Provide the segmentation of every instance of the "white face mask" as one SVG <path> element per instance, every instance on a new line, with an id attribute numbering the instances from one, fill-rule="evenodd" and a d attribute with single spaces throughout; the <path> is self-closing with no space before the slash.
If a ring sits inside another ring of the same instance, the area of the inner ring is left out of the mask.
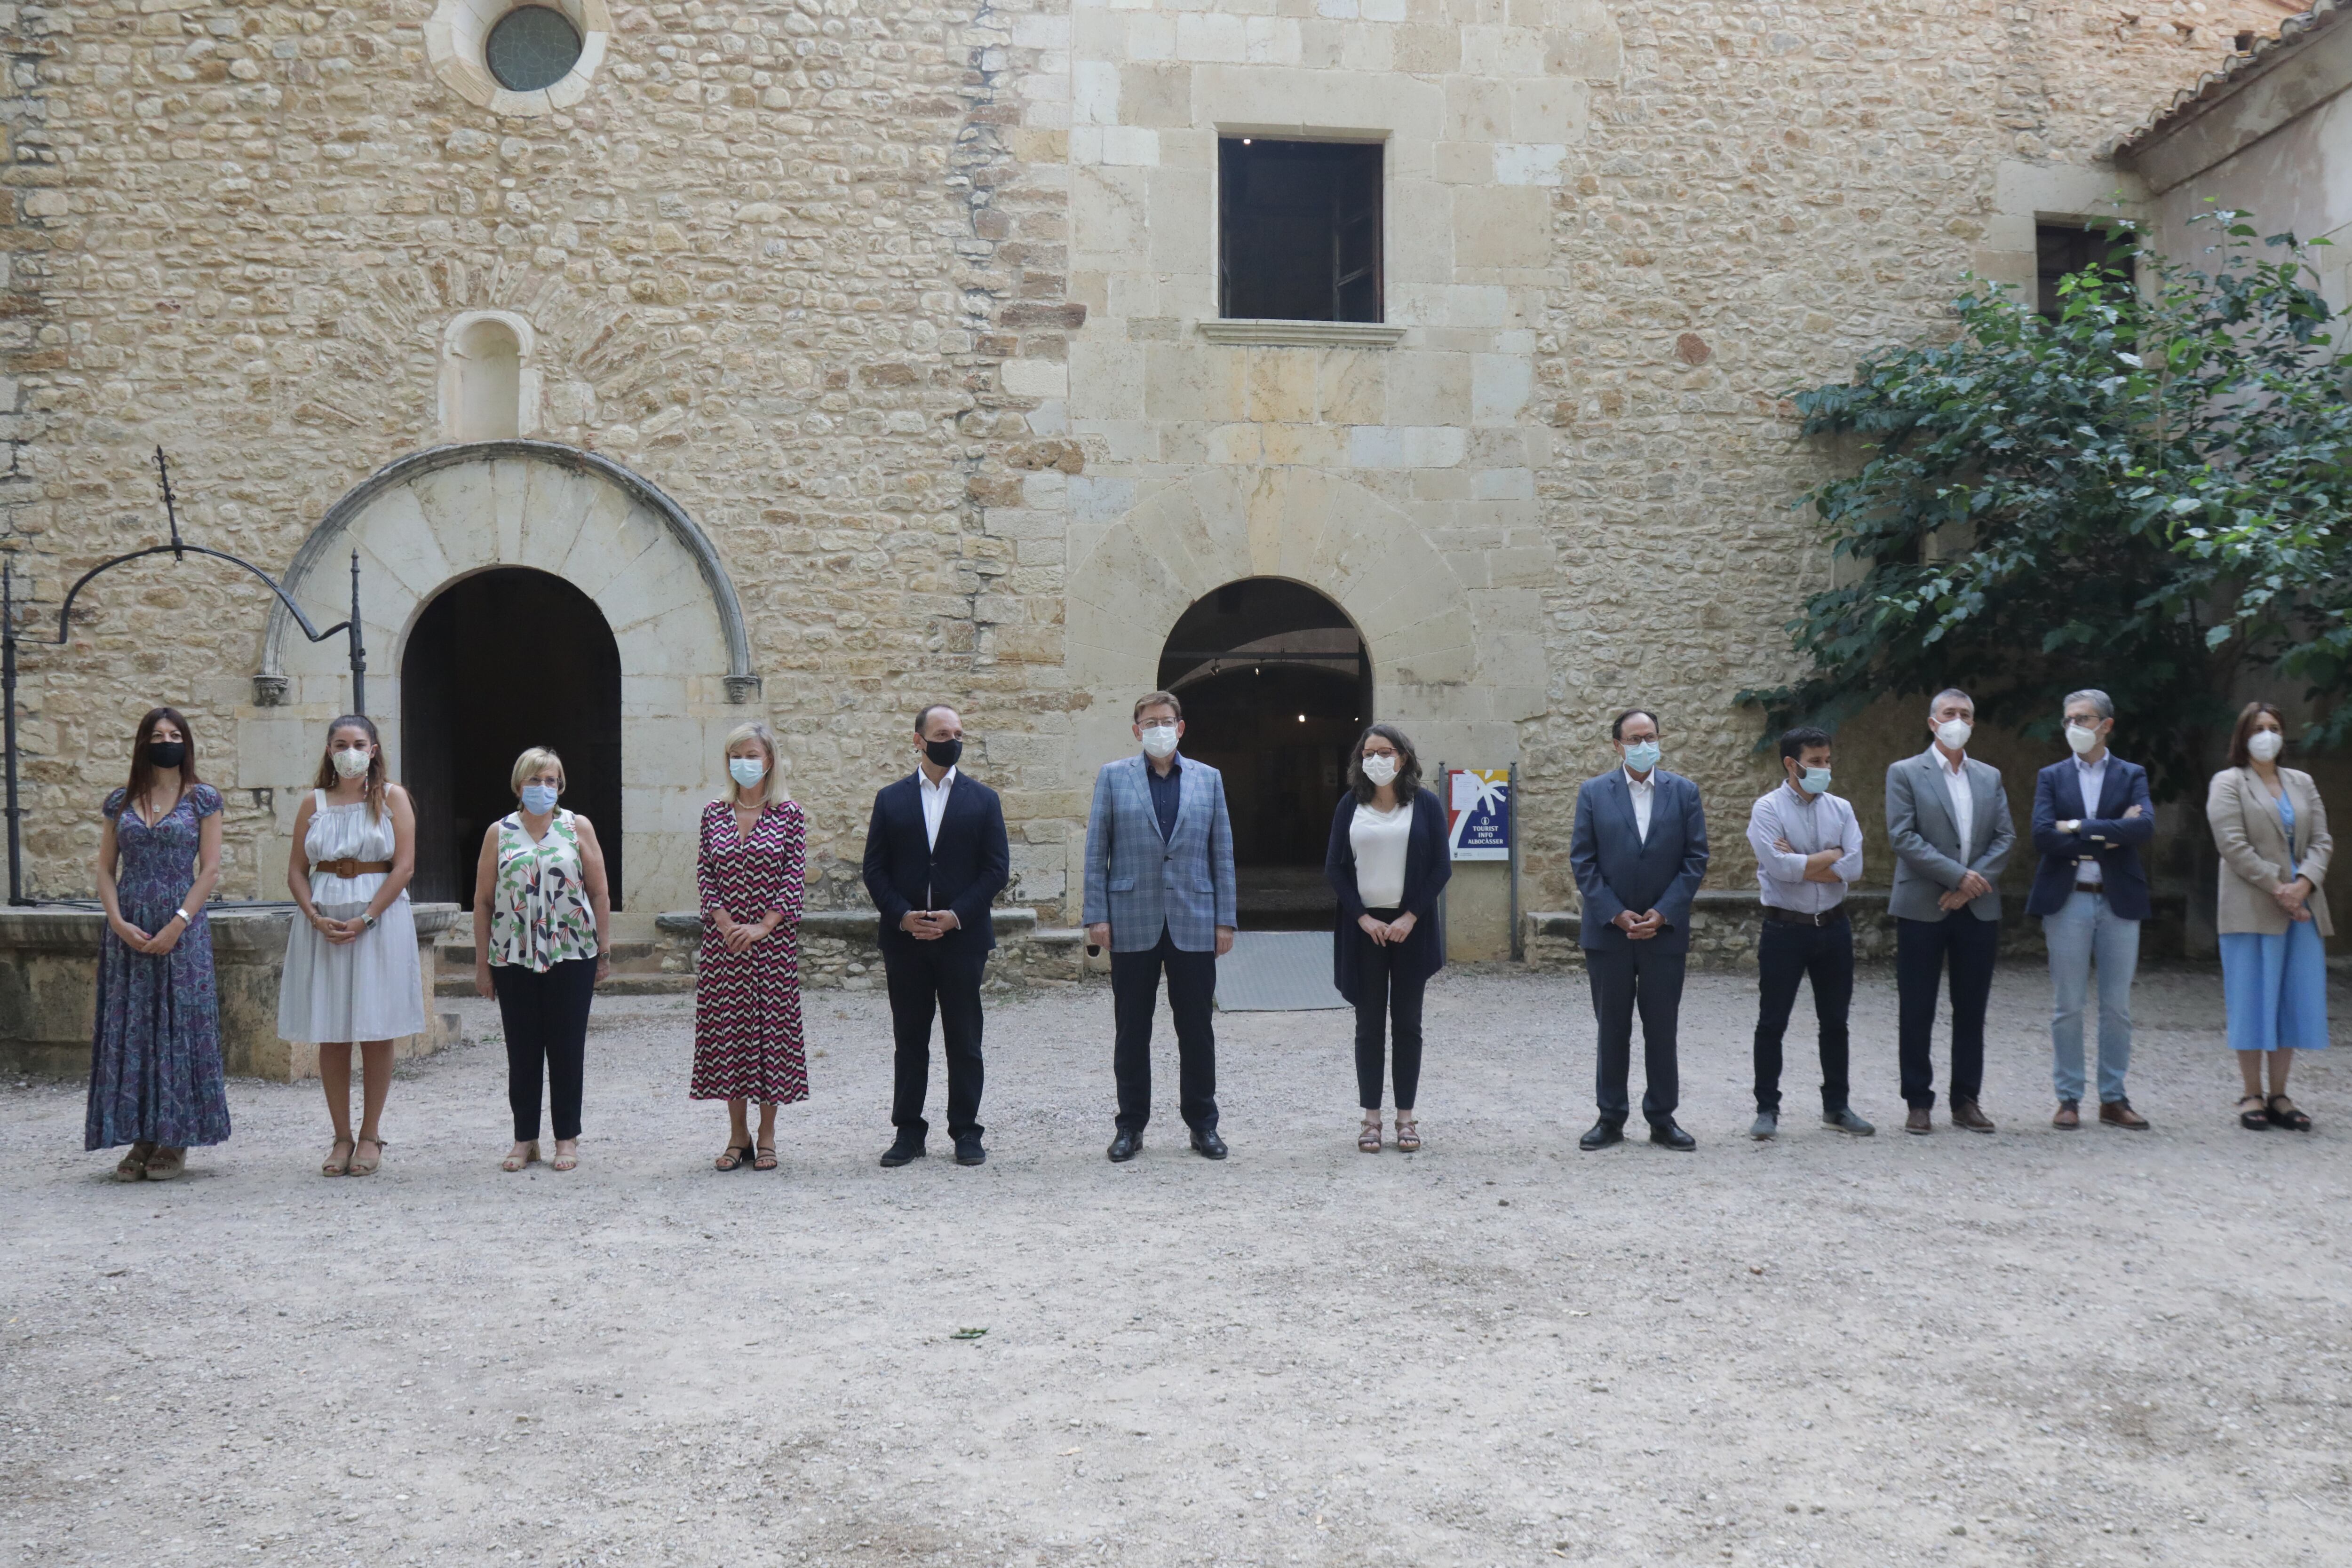
<path id="1" fill-rule="evenodd" d="M 1966 720 L 1952 718 L 1940 723 L 1936 731 L 1936 739 L 1948 749 L 1955 751 L 1964 750 L 1972 734 L 1972 726 Z"/>
<path id="2" fill-rule="evenodd" d="M 2065 737 L 2071 747 L 2077 756 L 2086 755 L 2101 743 L 2097 725 L 2086 727 L 2070 722 L 2065 727 Z"/>
<path id="3" fill-rule="evenodd" d="M 1393 755 L 1381 754 L 1369 754 L 1362 758 L 1360 765 L 1363 777 L 1376 787 L 1386 786 L 1392 782 L 1399 771 L 1399 761 Z"/>
<path id="4" fill-rule="evenodd" d="M 1165 758 L 1176 751 L 1178 744 L 1178 732 L 1173 725 L 1162 723 L 1145 726 L 1141 731 L 1141 742 L 1144 751 L 1154 759 Z"/>
<path id="5" fill-rule="evenodd" d="M 344 747 L 333 750 L 331 754 L 331 765 L 339 776 L 347 779 L 356 778 L 367 772 L 372 760 L 370 753 L 360 748 Z"/>
<path id="6" fill-rule="evenodd" d="M 2267 763 L 2274 760 L 2283 749 L 2284 737 L 2281 732 L 2273 730 L 2263 730 L 2252 733 L 2246 741 L 2249 754 L 2257 760 Z"/>

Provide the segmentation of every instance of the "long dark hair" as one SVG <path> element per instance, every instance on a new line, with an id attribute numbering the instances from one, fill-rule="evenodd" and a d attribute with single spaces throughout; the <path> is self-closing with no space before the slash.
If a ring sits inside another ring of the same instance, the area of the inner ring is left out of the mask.
<path id="1" fill-rule="evenodd" d="M 140 721 L 135 732 L 124 804 L 129 807 L 143 800 L 152 782 L 155 768 L 147 758 L 147 746 L 157 725 L 167 720 L 177 727 L 186 747 L 181 768 L 180 795 L 175 797 L 174 807 L 199 781 L 195 765 L 195 745 L 193 729 L 185 716 L 175 707 L 162 705 L 148 711 Z"/>
<path id="2" fill-rule="evenodd" d="M 1397 749 L 1400 758 L 1399 770 L 1391 784 L 1399 803 L 1411 803 L 1422 784 L 1417 752 L 1411 741 L 1399 728 L 1385 722 L 1369 726 L 1354 747 L 1348 770 L 1348 780 L 1360 805 L 1370 805 L 1376 798 L 1378 788 L 1363 776 L 1361 766 L 1365 742 L 1376 736 L 1386 739 Z"/>
<path id="3" fill-rule="evenodd" d="M 331 721 L 314 787 L 331 790 L 343 781 L 332 764 L 332 737 L 339 728 L 350 727 L 362 729 L 373 747 L 367 774 L 364 798 L 368 805 L 371 820 L 381 820 L 385 805 L 386 772 L 380 737 L 374 723 L 363 714 L 345 714 Z"/>

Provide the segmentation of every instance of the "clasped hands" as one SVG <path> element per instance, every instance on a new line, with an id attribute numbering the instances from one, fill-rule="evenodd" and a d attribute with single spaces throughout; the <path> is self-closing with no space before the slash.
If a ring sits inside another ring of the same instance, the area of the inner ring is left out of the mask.
<path id="1" fill-rule="evenodd" d="M 168 918 L 159 932 L 148 934 L 126 919 L 115 916 L 110 923 L 119 941 L 132 950 L 149 956 L 163 956 L 174 949 L 184 926 L 175 914 Z"/>
<path id="2" fill-rule="evenodd" d="M 1991 884 L 1980 874 L 1971 870 L 1965 873 L 1961 881 L 1956 887 L 1947 890 L 1938 899 L 1939 907 L 1948 912 L 1960 909 L 1991 891 Z"/>
<path id="3" fill-rule="evenodd" d="M 727 951 L 730 953 L 740 953 L 772 932 L 777 922 L 774 918 L 751 923 L 738 922 L 723 911 L 716 911 L 713 915 L 714 925 Z"/>
<path id="4" fill-rule="evenodd" d="M 921 941 L 936 940 L 961 927 L 960 917 L 951 910 L 909 910 L 900 920 L 899 928 Z"/>
<path id="5" fill-rule="evenodd" d="M 2309 921 L 2314 917 L 2306 901 L 2313 887 L 2306 878 L 2297 876 L 2275 888 L 2273 893 L 2273 899 L 2291 920 L 2300 922 Z"/>
<path id="6" fill-rule="evenodd" d="M 1655 937 L 1664 928 L 1663 915 L 1654 908 L 1640 915 L 1631 910 L 1622 910 L 1612 922 L 1633 940 L 1644 940 Z"/>
<path id="7" fill-rule="evenodd" d="M 1385 946 L 1404 941 L 1417 925 L 1417 918 L 1412 912 L 1405 912 L 1394 922 L 1382 922 L 1368 913 L 1359 916 L 1359 925 L 1375 944 Z"/>
<path id="8" fill-rule="evenodd" d="M 360 917 L 340 920 L 315 914 L 310 916 L 310 924 L 332 945 L 347 945 L 368 930 L 363 918 Z"/>

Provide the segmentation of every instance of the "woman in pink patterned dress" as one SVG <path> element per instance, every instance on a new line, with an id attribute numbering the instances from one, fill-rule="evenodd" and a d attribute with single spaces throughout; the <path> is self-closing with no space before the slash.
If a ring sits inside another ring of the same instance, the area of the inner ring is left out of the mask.
<path id="1" fill-rule="evenodd" d="M 805 853 L 805 819 L 799 806 L 781 794 L 774 738 L 764 724 L 740 726 L 728 737 L 724 756 L 730 779 L 725 799 L 707 804 L 701 819 L 697 869 L 703 928 L 697 980 L 696 1049 L 689 1096 L 729 1101 L 730 1131 L 728 1146 L 715 1163 L 722 1173 L 750 1163 L 761 1171 L 776 1168 L 774 1122 L 777 1106 L 807 1099 L 797 952 Z M 747 1127 L 749 1102 L 761 1105 L 756 1145 Z"/>

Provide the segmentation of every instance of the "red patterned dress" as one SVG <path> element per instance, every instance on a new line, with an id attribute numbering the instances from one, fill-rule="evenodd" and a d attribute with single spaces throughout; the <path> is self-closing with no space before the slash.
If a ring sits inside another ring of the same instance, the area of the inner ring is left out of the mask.
<path id="1" fill-rule="evenodd" d="M 795 1103 L 808 1098 L 798 973 L 797 928 L 803 911 L 806 821 L 798 804 L 785 800 L 766 805 L 747 840 L 738 838 L 732 805 L 719 800 L 707 805 L 700 822 L 697 877 L 704 925 L 697 980 L 696 1047 L 689 1094 L 694 1099 L 745 1099 L 769 1104 Z M 775 930 L 740 953 L 729 952 L 710 913 L 721 907 L 738 923 L 757 923 L 772 910 L 783 914 Z"/>

